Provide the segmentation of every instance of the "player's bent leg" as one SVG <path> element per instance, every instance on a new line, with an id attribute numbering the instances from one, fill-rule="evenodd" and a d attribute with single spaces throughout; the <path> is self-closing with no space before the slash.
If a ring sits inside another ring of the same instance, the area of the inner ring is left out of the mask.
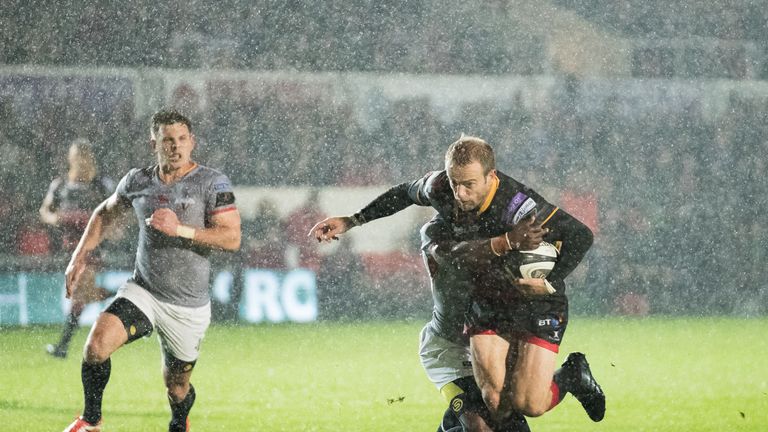
<path id="1" fill-rule="evenodd" d="M 84 352 L 84 358 L 86 362 L 96 363 L 104 361 L 115 351 L 124 344 L 131 342 L 152 332 L 152 325 L 148 318 L 135 305 L 125 298 L 118 298 L 102 312 L 91 330 L 87 340 Z"/>
<path id="2" fill-rule="evenodd" d="M 499 423 L 510 410 L 509 401 L 503 397 L 507 371 L 506 365 L 510 346 L 508 341 L 494 333 L 492 334 L 475 334 L 470 337 L 470 349 L 473 361 L 473 373 L 483 399 L 491 414 L 493 420 Z"/>
<path id="3" fill-rule="evenodd" d="M 101 421 L 101 409 L 104 390 L 109 380 L 111 372 L 111 363 L 110 356 L 120 347 L 133 339 L 139 331 L 133 331 L 134 335 L 129 334 L 129 328 L 141 329 L 144 334 L 151 332 L 152 327 L 147 317 L 126 299 L 117 299 L 105 311 L 100 314 L 96 322 L 91 329 L 84 348 L 81 376 L 84 395 L 84 410 L 80 419 L 91 426 L 99 425 Z M 79 427 L 75 421 L 71 427 Z M 101 430 L 99 429 L 80 429 L 84 430 Z"/>
<path id="4" fill-rule="evenodd" d="M 518 354 L 516 363 L 512 366 L 510 388 L 512 404 L 513 409 L 530 417 L 536 417 L 542 415 L 552 407 L 552 379 L 556 363 L 556 351 L 532 342 L 528 339 L 518 340 Z"/>
<path id="5" fill-rule="evenodd" d="M 127 338 L 119 318 L 109 313 L 102 313 L 90 331 L 84 350 L 83 359 L 81 366 L 81 377 L 84 395 L 84 409 L 81 419 L 83 424 L 96 425 L 101 422 L 101 410 L 103 393 L 111 375 L 111 354 L 124 343 Z M 101 430 L 83 428 L 77 429 L 77 421 L 71 425 L 72 430 Z"/>
<path id="6" fill-rule="evenodd" d="M 190 380 L 196 361 L 184 361 L 179 359 L 168 353 L 164 353 L 164 360 L 163 375 L 167 391 L 167 395 L 172 415 L 171 421 L 169 423 L 169 432 L 185 432 L 189 430 L 189 413 L 194 403 L 196 396 L 194 386 L 190 385 Z"/>

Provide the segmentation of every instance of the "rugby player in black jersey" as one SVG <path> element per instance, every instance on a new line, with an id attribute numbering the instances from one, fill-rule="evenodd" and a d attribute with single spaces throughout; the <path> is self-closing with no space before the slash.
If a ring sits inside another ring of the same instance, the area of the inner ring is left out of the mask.
<path id="1" fill-rule="evenodd" d="M 469 336 L 473 373 L 493 422 L 499 425 L 518 413 L 537 417 L 557 405 L 568 391 L 574 394 L 594 421 L 602 420 L 605 409 L 604 394 L 592 376 L 584 356 L 579 353 L 572 353 L 559 370 L 555 372 L 555 359 L 568 319 L 568 307 L 564 279 L 579 263 L 592 243 L 592 233 L 586 226 L 545 200 L 534 191 L 495 169 L 495 159 L 492 148 L 480 138 L 463 136 L 447 150 L 444 171 L 430 173 L 418 180 L 397 185 L 375 199 L 356 214 L 346 217 L 333 217 L 317 223 L 310 233 L 320 241 L 330 241 L 353 227 L 393 214 L 413 204 L 435 208 L 439 219 L 450 228 L 450 237 L 427 248 L 426 252 L 439 273 L 440 267 L 465 268 L 473 273 L 471 288 L 471 304 L 466 313 L 466 329 Z M 500 269 L 508 265 L 509 255 L 514 251 L 535 249 L 543 240 L 560 245 L 561 254 L 555 268 L 546 279 L 508 279 Z"/>
<path id="2" fill-rule="evenodd" d="M 55 229 L 61 234 L 61 250 L 70 254 L 74 249 L 88 222 L 91 210 L 110 195 L 114 185 L 110 179 L 99 175 L 95 157 L 90 143 L 84 139 L 77 139 L 70 145 L 67 156 L 68 168 L 66 175 L 54 179 L 51 183 L 39 211 L 42 221 Z M 89 259 L 91 265 L 81 276 L 79 289 L 74 293 L 64 327 L 58 343 L 46 345 L 46 349 L 49 354 L 58 358 L 65 358 L 68 352 L 69 344 L 79 325 L 79 318 L 87 304 L 104 300 L 110 296 L 110 292 L 96 284 L 96 274 L 99 259 L 97 254 L 92 254 Z"/>

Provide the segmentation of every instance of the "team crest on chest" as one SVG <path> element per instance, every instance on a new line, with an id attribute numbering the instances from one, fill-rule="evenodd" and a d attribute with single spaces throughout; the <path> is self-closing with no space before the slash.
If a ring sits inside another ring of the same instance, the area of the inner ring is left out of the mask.
<path id="1" fill-rule="evenodd" d="M 182 209 L 185 210 L 191 205 L 194 205 L 196 202 L 193 198 L 189 197 L 179 197 L 181 198 L 177 198 L 174 202 L 174 205 L 181 206 Z"/>

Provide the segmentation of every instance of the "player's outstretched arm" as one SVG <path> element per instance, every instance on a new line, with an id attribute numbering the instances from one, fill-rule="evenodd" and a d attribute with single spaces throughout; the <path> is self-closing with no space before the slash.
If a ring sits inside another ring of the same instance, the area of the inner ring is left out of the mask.
<path id="1" fill-rule="evenodd" d="M 377 219 L 390 216 L 414 204 L 425 206 L 431 205 L 426 191 L 429 187 L 428 180 L 433 177 L 433 173 L 429 173 L 423 177 L 413 182 L 402 183 L 392 187 L 377 197 L 352 216 L 328 218 L 314 225 L 308 235 L 312 236 L 320 242 L 329 242 L 333 240 L 338 240 L 338 236 L 352 228 Z"/>
<path id="2" fill-rule="evenodd" d="M 70 299 L 76 287 L 80 277 L 86 268 L 88 255 L 92 251 L 101 243 L 102 239 L 110 234 L 110 231 L 117 229 L 114 223 L 114 221 L 120 218 L 126 211 L 126 207 L 122 205 L 117 195 L 114 194 L 109 197 L 96 208 L 93 213 L 78 244 L 73 253 L 65 272 L 66 297 Z"/>

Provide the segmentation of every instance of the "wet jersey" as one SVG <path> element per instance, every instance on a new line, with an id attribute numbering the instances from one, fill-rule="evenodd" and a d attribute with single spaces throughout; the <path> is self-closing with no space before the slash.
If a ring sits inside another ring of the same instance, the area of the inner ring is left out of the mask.
<path id="1" fill-rule="evenodd" d="M 133 280 L 161 301 L 185 307 L 199 307 L 209 303 L 210 249 L 185 238 L 168 236 L 146 225 L 145 220 L 160 208 L 169 208 L 175 212 L 181 224 L 196 228 L 209 227 L 211 217 L 220 213 L 236 210 L 234 194 L 229 179 L 218 171 L 199 165 L 176 182 L 165 184 L 158 178 L 158 166 L 141 169 L 132 169 L 119 183 L 115 193 L 125 206 L 132 206 L 139 222 L 139 236 Z"/>
<path id="2" fill-rule="evenodd" d="M 474 281 L 472 273 L 463 268 L 455 266 L 445 266 L 438 263 L 434 256 L 430 254 L 429 249 L 444 240 L 452 238 L 452 231 L 438 214 L 433 219 L 423 226 L 420 231 L 423 257 L 430 276 L 431 292 L 433 300 L 433 307 L 432 318 L 429 324 L 438 336 L 458 344 L 464 344 L 468 342 L 464 334 L 465 313 L 470 304 Z"/>
<path id="3" fill-rule="evenodd" d="M 432 224 L 439 224 L 441 228 L 433 227 L 429 242 L 446 244 L 448 249 L 459 243 L 486 239 L 509 232 L 513 225 L 535 213 L 538 221 L 551 230 L 544 239 L 549 242 L 560 245 L 561 255 L 555 268 L 547 278 L 558 291 L 550 297 L 555 301 L 565 298 L 565 284 L 563 279 L 577 266 L 592 243 L 592 233 L 586 226 L 546 200 L 533 190 L 503 173 L 497 173 L 499 181 L 488 202 L 484 203 L 480 211 L 461 211 L 455 200 L 445 171 L 429 173 L 419 180 L 395 186 L 374 200 L 354 216 L 357 221 L 362 223 L 393 214 L 413 204 L 434 207 L 438 214 L 425 228 Z M 499 270 L 514 257 L 514 253 L 499 257 L 492 255 L 489 244 L 482 251 L 486 260 L 483 265 L 471 267 L 463 260 L 458 260 L 451 265 L 441 266 L 435 262 L 431 264 L 430 271 L 432 277 L 434 306 L 433 323 L 440 333 L 449 334 L 455 331 L 456 323 L 474 297 L 493 298 L 503 296 L 509 301 L 515 301 L 518 292 L 510 287 L 505 273 Z M 425 230 L 422 230 L 422 241 L 425 242 Z M 472 290 L 471 294 L 465 294 L 467 289 Z"/>
<path id="4" fill-rule="evenodd" d="M 57 178 L 53 180 L 48 189 L 46 200 L 51 202 L 50 210 L 58 215 L 59 226 L 62 231 L 62 247 L 70 252 L 78 243 L 93 210 L 111 194 L 114 188 L 114 184 L 109 178 L 96 176 L 91 182 L 71 182 L 62 178 Z"/>

